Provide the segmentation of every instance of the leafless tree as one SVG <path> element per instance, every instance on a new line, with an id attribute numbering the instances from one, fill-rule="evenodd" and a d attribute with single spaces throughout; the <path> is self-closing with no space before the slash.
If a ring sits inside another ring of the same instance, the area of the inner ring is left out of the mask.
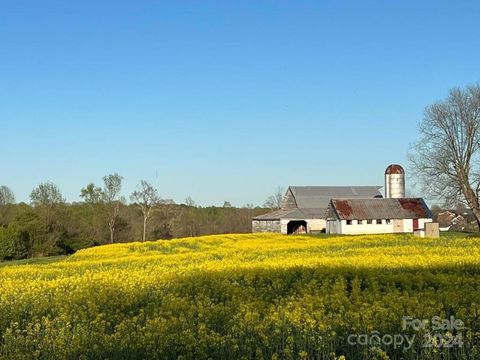
<path id="1" fill-rule="evenodd" d="M 189 196 L 187 196 L 187 198 L 185 200 L 185 205 L 189 206 L 190 207 L 196 207 L 197 205 L 193 199 Z"/>
<path id="2" fill-rule="evenodd" d="M 15 197 L 13 191 L 8 187 L 4 185 L 0 186 L 0 205 L 4 205 L 13 204 L 15 203 Z"/>
<path id="3" fill-rule="evenodd" d="M 144 242 L 146 239 L 146 231 L 147 225 L 154 211 L 160 203 L 160 198 L 156 189 L 145 180 L 141 180 L 138 190 L 134 191 L 131 196 L 131 200 L 141 209 L 143 216 L 143 230 L 142 241 Z"/>
<path id="4" fill-rule="evenodd" d="M 471 208 L 480 227 L 480 205 L 479 201 L 480 181 L 480 85 L 472 85 L 463 89 L 455 88 L 451 89 L 446 99 L 438 102 L 426 108 L 424 118 L 419 127 L 420 138 L 413 146 L 409 154 L 409 159 L 412 171 L 417 178 L 427 194 L 444 200 L 446 205 L 451 206 L 463 202 Z"/>
<path id="5" fill-rule="evenodd" d="M 103 201 L 110 207 L 108 224 L 110 232 L 110 242 L 113 243 L 115 239 L 115 233 L 116 225 L 118 224 L 120 209 L 121 198 L 120 197 L 121 190 L 123 177 L 116 173 L 103 177 L 104 185 L 102 192 Z"/>
<path id="6" fill-rule="evenodd" d="M 269 196 L 265 202 L 264 205 L 265 208 L 276 209 L 280 209 L 282 206 L 282 204 L 285 192 L 284 188 L 280 187 L 278 187 L 273 195 Z"/>

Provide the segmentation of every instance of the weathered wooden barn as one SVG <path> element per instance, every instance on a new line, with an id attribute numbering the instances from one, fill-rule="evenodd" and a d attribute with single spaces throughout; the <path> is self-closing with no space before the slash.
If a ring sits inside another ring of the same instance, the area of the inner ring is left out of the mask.
<path id="1" fill-rule="evenodd" d="M 364 234 L 397 233 L 415 233 L 419 232 L 422 236 L 425 228 L 425 224 L 432 222 L 432 213 L 422 198 L 383 198 L 381 199 L 332 199 L 329 204 L 327 218 L 326 232 L 337 234 Z"/>
<path id="2" fill-rule="evenodd" d="M 328 206 L 332 198 L 355 198 L 364 199 L 381 198 L 380 186 L 290 186 L 286 192 L 281 209 L 253 218 L 252 223 L 252 232 L 279 232 L 284 234 L 301 233 L 305 232 L 309 233 L 322 232 L 326 232 L 326 218 Z"/>

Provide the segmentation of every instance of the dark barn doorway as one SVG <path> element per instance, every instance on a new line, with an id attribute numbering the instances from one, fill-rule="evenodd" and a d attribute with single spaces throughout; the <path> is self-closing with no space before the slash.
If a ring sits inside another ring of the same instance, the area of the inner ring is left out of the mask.
<path id="1" fill-rule="evenodd" d="M 307 222 L 303 220 L 298 220 L 294 221 L 290 221 L 287 225 L 287 234 L 300 234 L 307 233 Z"/>

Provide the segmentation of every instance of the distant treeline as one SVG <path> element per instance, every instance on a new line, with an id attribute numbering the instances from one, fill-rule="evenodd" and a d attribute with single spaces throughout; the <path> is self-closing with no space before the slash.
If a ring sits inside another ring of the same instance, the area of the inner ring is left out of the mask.
<path id="1" fill-rule="evenodd" d="M 0 260 L 19 259 L 72 253 L 79 249 L 110 243 L 110 232 L 109 228 L 110 210 L 106 204 L 57 204 L 53 207 L 33 206 L 22 203 L 21 204 L 0 206 Z M 147 240 L 166 239 L 224 233 L 246 233 L 251 231 L 251 218 L 267 210 L 256 208 L 210 207 L 203 208 L 185 205 L 166 204 L 160 206 L 153 214 L 149 222 L 146 236 Z M 142 240 L 143 216 L 137 205 L 119 205 L 119 213 L 113 235 L 113 242 L 126 242 Z"/>
<path id="2" fill-rule="evenodd" d="M 91 183 L 81 190 L 82 202 L 67 204 L 55 183 L 42 183 L 30 194 L 31 204 L 22 203 L 16 204 L 14 195 L 6 186 L 0 187 L 0 260 L 12 260 L 43 256 L 70 254 L 80 249 L 104 244 L 148 240 L 166 239 L 225 233 L 247 233 L 251 231 L 251 218 L 264 213 L 270 209 L 249 206 L 234 208 L 226 201 L 223 207 L 198 207 L 190 198 L 186 198 L 186 204 L 177 205 L 170 200 L 162 200 L 157 194 L 157 190 L 143 180 L 137 189 L 130 197 L 130 205 L 120 193 L 122 178 L 117 174 L 104 176 L 104 186 L 100 188 Z"/>

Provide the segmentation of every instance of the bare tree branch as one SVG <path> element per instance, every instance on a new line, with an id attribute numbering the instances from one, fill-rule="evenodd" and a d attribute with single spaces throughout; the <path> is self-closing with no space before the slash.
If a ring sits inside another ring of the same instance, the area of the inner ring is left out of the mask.
<path id="1" fill-rule="evenodd" d="M 278 187 L 273 195 L 269 196 L 265 202 L 264 205 L 265 208 L 276 209 L 280 209 L 282 206 L 283 199 L 285 192 L 283 188 L 282 187 Z"/>
<path id="2" fill-rule="evenodd" d="M 480 185 L 480 85 L 473 85 L 462 89 L 456 88 L 452 89 L 446 99 L 438 102 L 426 108 L 424 118 L 419 127 L 420 138 L 413 146 L 409 154 L 409 159 L 412 171 L 422 185 L 424 191 L 429 195 L 442 199 L 446 205 L 455 205 L 459 203 L 466 203 L 472 210 L 480 225 L 480 205 L 479 201 Z"/>

